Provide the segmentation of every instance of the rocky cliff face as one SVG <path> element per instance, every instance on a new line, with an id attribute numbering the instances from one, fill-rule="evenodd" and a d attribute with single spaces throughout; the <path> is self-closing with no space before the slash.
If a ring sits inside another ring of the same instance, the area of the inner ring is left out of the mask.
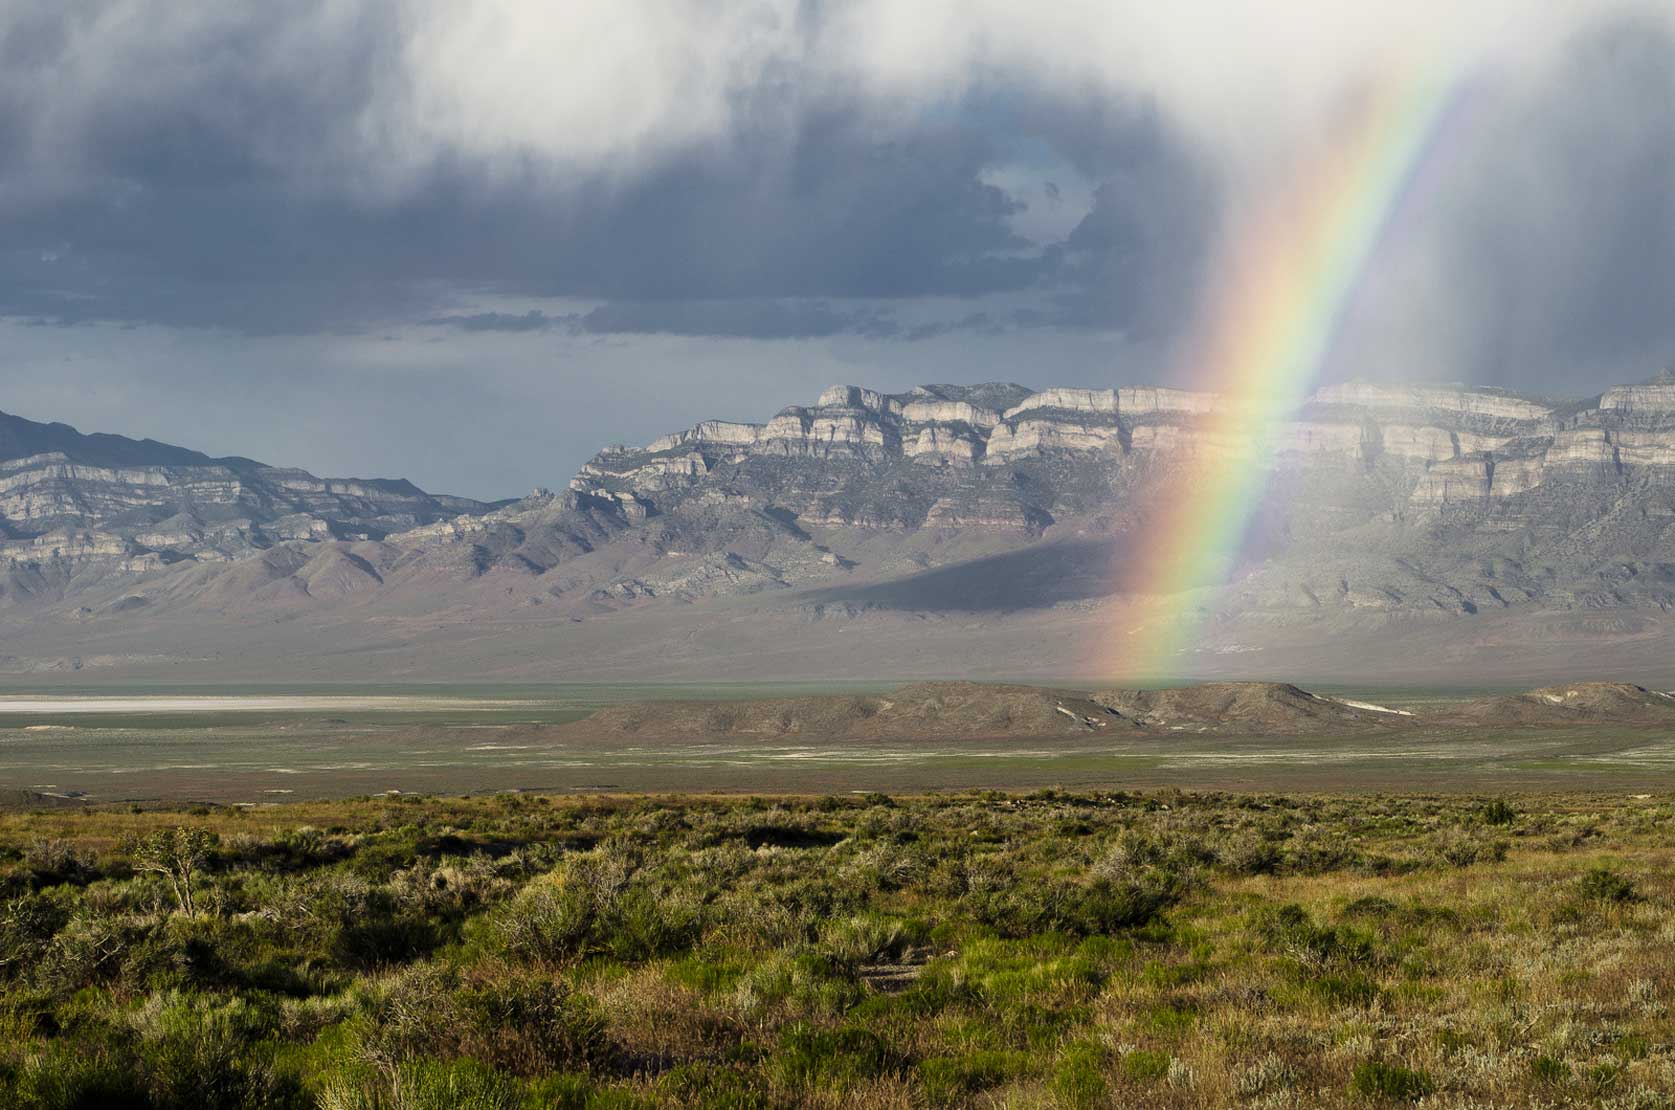
<path id="1" fill-rule="evenodd" d="M 433 496 L 404 481 L 319 478 L 300 470 L 273 467 L 242 458 L 215 459 L 184 448 L 108 435 L 84 435 L 63 424 L 42 424 L 0 413 L 0 567 L 9 570 L 13 594 L 31 583 L 37 591 L 84 576 L 138 576 L 180 563 L 232 562 L 284 543 L 373 540 L 437 520 L 486 511 L 491 507 L 469 499 Z"/>
<path id="2" fill-rule="evenodd" d="M 995 469 L 1004 483 L 1013 464 L 1065 456 L 1094 468 L 1118 459 L 1166 465 L 1190 455 L 1248 453 L 1250 438 L 1206 418 L 1226 402 L 1214 395 L 1162 388 L 1028 390 L 1019 385 L 926 386 L 904 395 L 884 395 L 855 387 L 833 387 L 812 406 L 787 408 L 765 424 L 707 422 L 639 448 L 615 447 L 600 453 L 570 484 L 577 493 L 649 511 L 696 488 L 720 485 L 771 460 L 815 460 L 827 465 L 860 463 L 881 476 L 898 463 L 952 470 Z M 1675 464 L 1675 384 L 1613 387 L 1594 405 L 1560 406 L 1489 390 L 1349 384 L 1323 388 L 1274 436 L 1281 468 L 1397 465 L 1411 478 L 1407 505 L 1417 511 L 1519 496 L 1567 476 L 1658 479 Z M 846 523 L 869 523 L 820 504 L 801 483 L 789 481 L 781 491 L 800 503 L 794 508 Z M 939 479 L 948 488 L 989 484 L 991 477 Z M 906 523 L 925 524 L 929 508 L 921 516 L 904 506 Z M 1038 507 L 1050 517 L 1055 490 Z"/>
<path id="3" fill-rule="evenodd" d="M 926 574 L 974 555 L 970 538 L 982 535 L 990 550 L 1042 548 L 1045 566 L 1070 543 L 1102 543 L 1112 555 L 1076 597 L 1121 592 L 1121 550 L 1147 527 L 1153 498 L 1173 488 L 1159 480 L 1192 459 L 1229 456 L 1273 468 L 1272 495 L 1261 511 L 1250 560 L 1223 600 L 1237 611 L 1296 618 L 1327 609 L 1362 617 L 1469 615 L 1484 607 L 1665 608 L 1675 590 L 1675 382 L 1611 388 L 1592 403 L 1560 404 L 1483 389 L 1345 384 L 1323 388 L 1269 438 L 1273 449 L 1252 458 L 1252 442 L 1221 396 L 1160 388 L 1030 390 L 1013 384 L 923 387 L 899 396 L 839 386 L 762 424 L 705 423 L 638 448 L 614 447 L 596 456 L 570 484 L 578 501 L 692 535 L 680 522 L 724 505 L 800 531 L 830 559 L 806 572 L 774 574 L 800 539 L 790 530 L 754 551 L 755 586 L 828 584 L 821 603 L 846 596 L 855 604 L 912 605 L 910 586 L 845 588 L 844 582 L 873 574 Z M 1022 586 L 1015 603 L 1025 607 L 1040 598 Z M 681 551 L 704 548 L 702 538 L 688 538 Z"/>
<path id="4" fill-rule="evenodd" d="M 1256 457 L 1225 397 L 1166 388 L 1032 389 L 1015 384 L 933 385 L 894 395 L 843 385 L 759 423 L 708 420 L 640 447 L 611 447 L 594 456 L 564 488 L 494 507 L 428 495 L 406 483 L 328 480 L 258 464 L 14 420 L 0 421 L 0 586 L 12 608 L 78 621 L 77 644 L 94 630 L 184 609 L 235 622 L 280 608 L 400 628 L 408 638 L 458 622 L 503 621 L 564 657 L 596 627 L 657 612 L 702 614 L 726 605 L 733 636 L 783 620 L 811 645 L 853 623 L 892 613 L 1007 623 L 1027 613 L 1110 626 L 1099 614 L 1138 588 L 1125 566 L 1184 464 L 1213 454 L 1271 468 L 1271 482 L 1234 581 L 1201 597 L 1217 650 L 1237 652 L 1293 629 L 1322 643 L 1335 636 L 1509 614 L 1563 614 L 1576 627 L 1625 634 L 1675 606 L 1675 380 L 1610 388 L 1592 402 L 1558 403 L 1485 389 L 1340 384 L 1317 391 Z M 660 648 L 636 633 L 634 652 Z"/>

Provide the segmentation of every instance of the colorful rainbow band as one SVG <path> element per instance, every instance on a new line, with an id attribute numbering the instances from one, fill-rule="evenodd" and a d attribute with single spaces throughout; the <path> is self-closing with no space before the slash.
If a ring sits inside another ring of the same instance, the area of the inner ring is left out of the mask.
<path id="1" fill-rule="evenodd" d="M 1467 82 L 1455 68 L 1433 67 L 1405 72 L 1373 88 L 1345 133 L 1291 191 L 1250 224 L 1228 253 L 1200 324 L 1197 365 L 1185 377 L 1219 399 L 1198 429 L 1199 450 L 1165 483 L 1154 513 L 1135 533 L 1136 543 L 1119 553 L 1121 581 L 1135 584 L 1127 616 L 1115 632 L 1106 673 L 1120 679 L 1153 680 L 1180 676 L 1187 669 L 1181 655 L 1202 634 L 1204 590 L 1227 583 L 1276 464 L 1277 433 L 1295 414 L 1317 383 L 1360 285 L 1405 204 L 1417 195 L 1428 165 L 1463 101 Z"/>

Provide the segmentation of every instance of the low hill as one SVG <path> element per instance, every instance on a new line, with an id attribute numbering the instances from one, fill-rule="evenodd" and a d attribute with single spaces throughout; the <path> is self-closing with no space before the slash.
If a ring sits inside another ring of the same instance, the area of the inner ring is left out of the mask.
<path id="1" fill-rule="evenodd" d="M 1222 682 L 1162 689 L 1110 690 L 1093 695 L 1094 700 L 1149 730 L 1290 734 L 1400 725 L 1414 721 L 1412 714 L 1368 703 L 1339 700 L 1318 695 L 1290 684 L 1262 682 Z"/>
<path id="2" fill-rule="evenodd" d="M 1675 722 L 1675 695 L 1648 689 L 1634 684 L 1614 682 L 1583 682 L 1534 690 L 1520 694 L 1482 699 L 1467 703 L 1443 715 L 1443 722 L 1473 725 L 1551 725 L 1606 724 L 1645 725 Z"/>
<path id="3" fill-rule="evenodd" d="M 1358 700 L 1317 694 L 1284 682 L 1216 682 L 1162 689 L 1116 689 L 1090 693 L 1059 688 L 967 682 L 926 682 L 904 686 L 884 695 L 816 696 L 754 700 L 649 702 L 611 707 L 558 730 L 599 740 L 772 739 L 795 737 L 813 741 L 948 741 L 1011 738 L 1156 737 L 1195 733 L 1243 736 L 1370 735 L 1415 728 L 1470 729 L 1675 725 L 1675 695 L 1621 682 L 1582 682 L 1478 700 L 1419 713 Z"/>
<path id="4" fill-rule="evenodd" d="M 660 739 L 732 737 L 846 739 L 909 739 L 1083 736 L 1114 730 L 1133 730 L 1134 724 L 1080 692 L 1016 685 L 994 685 L 964 682 L 910 684 L 883 696 L 818 696 L 759 700 L 650 702 L 609 708 L 561 729 L 603 738 L 639 737 Z"/>
<path id="5" fill-rule="evenodd" d="M 0 812 L 78 808 L 86 805 L 78 796 L 45 792 L 37 790 L 14 788 L 0 788 Z"/>
<path id="6" fill-rule="evenodd" d="M 1210 684 L 1159 690 L 1116 690 L 1093 694 L 1066 689 L 968 682 L 930 682 L 907 685 L 882 696 L 818 696 L 759 700 L 650 702 L 608 708 L 565 728 L 602 738 L 802 737 L 825 740 L 958 739 L 1108 735 L 1189 731 L 1279 735 L 1403 726 L 1416 719 L 1402 711 L 1315 695 L 1290 684 L 1247 682 Z"/>

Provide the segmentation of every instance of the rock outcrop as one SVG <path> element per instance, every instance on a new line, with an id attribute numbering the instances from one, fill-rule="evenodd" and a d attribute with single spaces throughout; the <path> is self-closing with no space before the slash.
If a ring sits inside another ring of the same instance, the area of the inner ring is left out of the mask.
<path id="1" fill-rule="evenodd" d="M 142 574 L 178 562 L 230 562 L 283 543 L 380 540 L 390 534 L 492 507 L 474 500 L 428 494 L 405 480 L 322 479 L 301 470 L 269 466 L 242 458 L 212 458 L 184 448 L 108 435 L 84 435 L 65 425 L 37 423 L 0 413 L 0 566 L 36 568 L 49 576 L 72 577 L 92 565 L 120 575 Z"/>
<path id="2" fill-rule="evenodd" d="M 1016 395 L 1022 387 L 992 385 L 975 387 L 927 387 L 899 396 L 843 385 L 826 390 L 812 406 L 789 407 L 764 425 L 706 422 L 638 449 L 612 448 L 585 467 L 571 488 L 597 496 L 665 493 L 702 484 L 717 466 L 737 466 L 764 456 L 831 461 L 861 460 L 882 467 L 899 460 L 946 468 L 997 468 L 1054 456 L 1130 457 L 1164 464 L 1206 454 L 1244 458 L 1256 452 L 1255 433 L 1220 411 L 1227 402 L 1211 394 L 1161 388 L 1084 389 L 1054 388 Z M 1263 439 L 1271 448 L 1251 463 L 1294 467 L 1396 464 L 1405 470 L 1408 509 L 1421 513 L 1524 495 L 1559 478 L 1580 474 L 1632 480 L 1675 473 L 1675 384 L 1613 387 L 1592 407 L 1559 406 L 1486 389 L 1343 384 L 1319 389 L 1292 420 Z M 989 400 L 1011 399 L 1003 409 L 973 399 Z"/>

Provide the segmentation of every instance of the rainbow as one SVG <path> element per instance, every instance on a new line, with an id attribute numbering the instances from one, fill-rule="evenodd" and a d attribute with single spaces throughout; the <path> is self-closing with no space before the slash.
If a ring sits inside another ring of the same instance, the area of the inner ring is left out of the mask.
<path id="1" fill-rule="evenodd" d="M 1376 84 L 1328 151 L 1237 236 L 1217 272 L 1224 275 L 1207 296 L 1194 347 L 1194 387 L 1218 395 L 1199 432 L 1216 450 L 1204 451 L 1170 482 L 1136 549 L 1122 553 L 1121 575 L 1133 600 L 1103 672 L 1129 679 L 1167 678 L 1181 673 L 1180 655 L 1202 633 L 1204 589 L 1227 583 L 1273 469 L 1277 434 L 1314 389 L 1364 277 L 1402 211 L 1413 206 L 1446 135 L 1454 130 L 1469 82 L 1456 66 L 1409 68 Z"/>

